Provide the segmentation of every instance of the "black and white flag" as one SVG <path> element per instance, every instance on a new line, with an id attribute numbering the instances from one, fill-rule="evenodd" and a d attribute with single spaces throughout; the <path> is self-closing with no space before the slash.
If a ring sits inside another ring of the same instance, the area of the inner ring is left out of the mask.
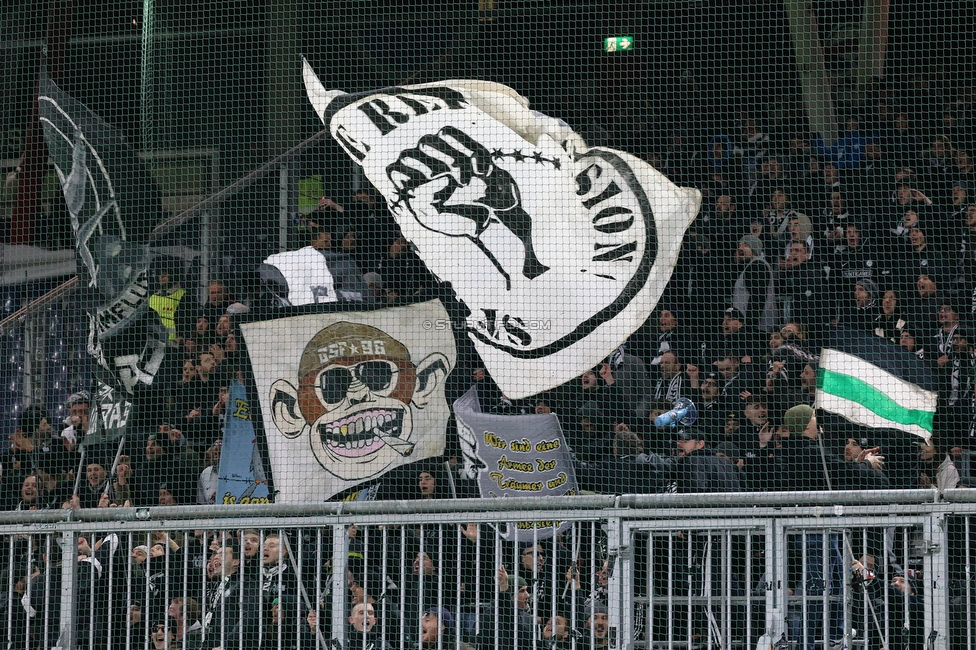
<path id="1" fill-rule="evenodd" d="M 432 273 L 450 284 L 470 311 L 466 328 L 486 366 L 507 397 L 522 398 L 567 382 L 603 360 L 649 317 L 671 276 L 685 231 L 698 212 L 701 198 L 697 190 L 678 187 L 639 158 L 613 149 L 590 147 L 565 123 L 529 109 L 527 100 L 506 86 L 485 81 L 458 80 L 350 94 L 325 89 L 306 60 L 304 67 L 305 86 L 314 109 L 337 141 L 385 198 L 400 228 Z"/>
<path id="2" fill-rule="evenodd" d="M 42 74 L 38 99 L 40 120 L 43 126 L 46 145 L 60 181 L 71 220 L 89 324 L 88 350 L 98 364 L 95 395 L 101 417 L 93 418 L 93 433 L 112 438 L 122 432 L 130 418 L 135 394 L 152 384 L 164 358 L 167 332 L 155 312 L 149 308 L 149 241 L 152 229 L 162 216 L 160 193 L 148 170 L 126 143 L 120 133 L 85 106 L 61 90 L 46 74 Z"/>

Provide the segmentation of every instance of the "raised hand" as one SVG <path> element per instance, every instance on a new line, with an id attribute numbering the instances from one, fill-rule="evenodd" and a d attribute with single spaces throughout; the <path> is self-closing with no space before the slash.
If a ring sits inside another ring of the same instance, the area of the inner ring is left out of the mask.
<path id="1" fill-rule="evenodd" d="M 537 258 L 533 249 L 531 234 L 532 225 L 531 218 L 522 207 L 519 189 L 511 174 L 494 164 L 491 153 L 472 137 L 454 127 L 444 127 L 436 135 L 423 135 L 416 147 L 403 150 L 396 161 L 387 167 L 387 174 L 402 200 L 421 224 L 431 230 L 453 237 L 466 237 L 474 240 L 508 281 L 509 275 L 479 237 L 493 223 L 499 223 L 517 236 L 526 248 L 522 274 L 531 280 L 548 270 Z"/>

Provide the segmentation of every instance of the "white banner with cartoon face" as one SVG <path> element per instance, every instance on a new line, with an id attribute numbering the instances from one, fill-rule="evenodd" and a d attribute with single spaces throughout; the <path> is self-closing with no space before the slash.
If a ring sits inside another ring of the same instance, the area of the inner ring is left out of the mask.
<path id="1" fill-rule="evenodd" d="M 522 398 L 565 383 L 603 360 L 647 320 L 672 274 L 685 230 L 697 214 L 701 198 L 697 190 L 677 187 L 646 163 L 626 153 L 604 148 L 590 148 L 563 122 L 529 110 L 527 100 L 503 85 L 483 81 L 457 80 L 352 94 L 325 90 L 306 61 L 304 75 L 309 98 L 333 136 L 386 199 L 395 220 L 432 273 L 449 283 L 470 311 L 466 330 L 495 381 L 509 398 Z"/>
<path id="2" fill-rule="evenodd" d="M 445 380 L 457 361 L 452 331 L 431 329 L 432 322 L 447 322 L 448 316 L 440 302 L 433 301 L 411 306 L 367 312 L 343 312 L 299 316 L 242 325 L 256 383 L 263 418 L 277 503 L 319 502 L 355 485 L 377 478 L 393 468 L 443 453 L 449 409 L 444 392 Z"/>

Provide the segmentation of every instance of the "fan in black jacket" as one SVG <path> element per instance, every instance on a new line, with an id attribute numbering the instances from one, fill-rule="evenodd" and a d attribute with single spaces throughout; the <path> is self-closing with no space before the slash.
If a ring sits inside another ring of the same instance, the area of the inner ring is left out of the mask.
<path id="1" fill-rule="evenodd" d="M 673 466 L 674 483 L 677 493 L 718 492 L 735 492 L 743 490 L 743 482 L 738 467 L 728 459 L 715 455 L 711 449 L 707 449 L 704 434 L 694 428 L 689 427 L 677 432 L 678 457 Z"/>
<path id="2" fill-rule="evenodd" d="M 798 405 L 787 410 L 784 416 L 784 423 L 790 435 L 782 440 L 775 459 L 778 469 L 779 484 L 770 487 L 775 490 L 807 491 L 885 489 L 890 486 L 882 469 L 884 458 L 876 455 L 877 449 L 865 450 L 857 460 L 849 461 L 825 448 L 819 439 L 820 435 L 813 409 L 806 405 Z"/>

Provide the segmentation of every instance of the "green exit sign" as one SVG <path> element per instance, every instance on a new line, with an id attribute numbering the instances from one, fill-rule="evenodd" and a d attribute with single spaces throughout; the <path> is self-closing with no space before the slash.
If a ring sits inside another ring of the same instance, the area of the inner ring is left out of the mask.
<path id="1" fill-rule="evenodd" d="M 615 37 L 609 37 L 604 39 L 604 51 L 609 53 L 614 52 L 623 52 L 632 51 L 634 46 L 634 40 L 632 36 L 617 36 Z"/>

